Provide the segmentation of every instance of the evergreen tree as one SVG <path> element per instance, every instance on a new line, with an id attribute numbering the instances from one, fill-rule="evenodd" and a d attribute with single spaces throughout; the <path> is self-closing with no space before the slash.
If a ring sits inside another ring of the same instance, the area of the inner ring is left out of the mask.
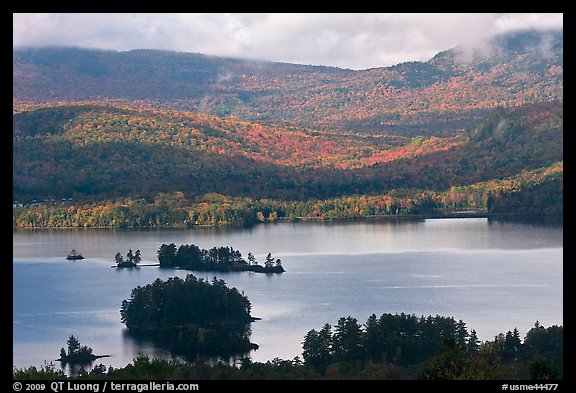
<path id="1" fill-rule="evenodd" d="M 131 264 L 134 264 L 134 255 L 132 249 L 129 249 L 128 253 L 127 254 L 127 262 Z"/>
<path id="2" fill-rule="evenodd" d="M 313 367 L 319 374 L 324 374 L 328 365 L 331 363 L 333 354 L 332 349 L 332 336 L 331 327 L 329 324 L 325 324 L 319 332 L 313 329 L 308 332 L 304 338 L 303 345 L 303 357 L 305 362 Z"/>
<path id="3" fill-rule="evenodd" d="M 175 244 L 173 243 L 168 245 L 162 244 L 157 253 L 159 262 L 161 267 L 174 267 L 176 262 L 176 257 L 177 249 Z"/>
<path id="4" fill-rule="evenodd" d="M 385 343 L 382 337 L 383 336 L 382 331 L 383 330 L 380 325 L 377 317 L 375 314 L 371 314 L 367 320 L 365 327 L 364 340 L 367 353 L 366 354 L 371 361 L 375 362 L 379 362 L 383 360 L 384 345 Z"/>
<path id="5" fill-rule="evenodd" d="M 501 354 L 504 361 L 513 361 L 517 359 L 522 347 L 518 330 L 515 327 L 513 332 L 509 331 L 505 334 L 504 340 L 501 347 Z"/>
<path id="6" fill-rule="evenodd" d="M 357 360 L 361 360 L 363 357 L 363 334 L 361 328 L 356 319 L 350 316 L 345 318 L 341 317 L 338 321 L 333 338 L 333 345 L 334 355 L 337 361 L 351 362 Z"/>
<path id="7" fill-rule="evenodd" d="M 456 323 L 455 328 L 455 338 L 458 343 L 459 344 L 465 344 L 469 334 L 468 333 L 466 328 L 466 324 L 461 320 L 460 320 Z"/>
<path id="8" fill-rule="evenodd" d="M 118 266 L 119 265 L 120 265 L 124 263 L 123 257 L 122 256 L 120 252 L 117 252 L 115 256 L 115 260 Z"/>
<path id="9" fill-rule="evenodd" d="M 78 353 L 81 347 L 79 340 L 73 335 L 71 335 L 67 341 L 68 349 L 68 356 L 70 356 L 74 355 Z"/>
<path id="10" fill-rule="evenodd" d="M 476 331 L 472 329 L 469 336 L 467 345 L 467 349 L 469 353 L 473 354 L 477 352 L 479 342 Z"/>
<path id="11" fill-rule="evenodd" d="M 139 249 L 137 249 L 134 255 L 133 260 L 134 265 L 137 265 L 141 260 L 141 253 Z"/>
<path id="12" fill-rule="evenodd" d="M 269 269 L 273 267 L 274 265 L 274 259 L 271 254 L 272 253 L 268 253 L 265 259 L 265 268 Z"/>
<path id="13" fill-rule="evenodd" d="M 14 369 L 13 374 L 13 380 L 60 380 L 67 379 L 66 374 L 61 370 L 56 368 L 53 363 L 46 363 L 42 367 L 41 365 L 39 369 L 35 366 L 31 366 L 27 368 L 19 369 Z"/>

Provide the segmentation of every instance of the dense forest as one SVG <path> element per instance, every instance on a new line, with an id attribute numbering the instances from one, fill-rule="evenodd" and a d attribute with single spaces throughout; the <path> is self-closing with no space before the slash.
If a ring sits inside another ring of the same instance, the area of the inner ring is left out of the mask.
<path id="1" fill-rule="evenodd" d="M 556 325 L 546 329 L 537 322 L 527 334 L 523 344 L 517 329 L 496 336 L 494 340 L 481 343 L 478 339 L 475 330 L 468 331 L 464 322 L 441 316 L 420 316 L 401 314 L 382 314 L 379 318 L 373 313 L 362 326 L 354 317 L 341 317 L 333 328 L 327 323 L 319 330 L 310 330 L 303 340 L 303 358 L 305 363 L 311 366 L 322 376 L 346 367 L 359 373 L 368 364 L 385 364 L 391 366 L 389 371 L 394 376 L 394 367 L 409 369 L 413 366 L 418 366 L 417 379 L 463 379 L 468 380 L 507 379 L 562 379 L 563 369 L 563 328 Z"/>

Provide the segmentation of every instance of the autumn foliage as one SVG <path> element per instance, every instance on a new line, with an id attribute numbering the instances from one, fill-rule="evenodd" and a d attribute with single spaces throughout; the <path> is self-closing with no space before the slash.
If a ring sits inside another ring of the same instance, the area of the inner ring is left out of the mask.
<path id="1" fill-rule="evenodd" d="M 291 219 L 324 219 L 406 214 L 439 214 L 467 210 L 486 213 L 562 215 L 563 209 L 563 81 L 562 32 L 543 36 L 531 32 L 499 37 L 497 56 L 488 58 L 480 53 L 463 62 L 458 48 L 442 52 L 427 62 L 409 62 L 390 67 L 356 71 L 333 68 L 215 58 L 201 55 L 151 51 L 112 52 L 62 48 L 15 51 L 13 63 L 13 225 L 20 227 L 94 227 L 238 224 Z M 546 39 L 546 51 L 536 45 Z"/>

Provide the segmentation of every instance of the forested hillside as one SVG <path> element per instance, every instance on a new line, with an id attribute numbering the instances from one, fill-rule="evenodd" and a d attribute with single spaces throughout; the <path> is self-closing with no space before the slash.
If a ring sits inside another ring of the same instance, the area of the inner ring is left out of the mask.
<path id="1" fill-rule="evenodd" d="M 513 106 L 545 100 L 561 99 L 563 92 L 563 31 L 524 31 L 491 38 L 472 46 L 461 46 L 442 52 L 427 62 L 410 62 L 387 67 L 356 71 L 333 68 L 212 57 L 199 54 L 144 50 L 121 52 L 88 50 L 75 48 L 52 48 L 15 50 L 13 54 L 13 85 L 15 101 L 35 103 L 86 100 L 113 100 L 128 104 L 147 105 L 161 109 L 176 109 L 216 115 L 220 117 L 234 116 L 246 120 L 286 122 L 317 129 L 341 129 L 402 135 L 450 135 L 482 119 L 489 110 L 499 106 Z"/>
<path id="2" fill-rule="evenodd" d="M 37 205 L 32 210 L 45 209 L 41 223 L 27 215 L 14 218 L 17 226 L 53 226 L 47 220 L 54 215 L 61 217 L 73 212 L 76 219 L 62 221 L 57 226 L 108 226 L 121 221 L 110 212 L 122 213 L 122 225 L 150 225 L 256 221 L 259 212 L 266 217 L 329 217 L 431 212 L 449 209 L 492 209 L 537 214 L 557 214 L 562 211 L 563 133 L 563 110 L 560 102 L 547 102 L 499 111 L 457 137 L 417 137 L 410 139 L 378 137 L 355 133 L 330 133 L 284 126 L 264 125 L 184 112 L 145 109 L 94 103 L 48 106 L 14 112 L 14 139 L 13 198 L 21 203 Z M 105 201 L 107 220 L 98 224 L 79 220 L 79 203 L 83 212 L 96 210 L 98 201 Z M 540 190 L 537 200 L 526 196 L 512 209 L 504 195 L 513 194 L 516 199 L 527 189 Z M 213 204 L 219 205 L 220 215 L 241 214 L 235 218 L 214 218 Z M 143 219 L 143 210 L 155 211 L 154 220 Z M 337 198 L 349 200 L 338 208 Z M 157 214 L 168 214 L 169 218 L 158 220 Z M 183 209 L 174 223 L 174 212 Z M 30 206 L 16 211 L 31 212 Z M 139 220 L 129 218 L 138 211 Z"/>
<path id="3" fill-rule="evenodd" d="M 441 53 L 426 63 L 416 62 L 362 71 L 209 57 L 197 54 L 148 51 L 114 52 L 59 48 L 14 51 L 13 168 L 14 225 L 21 227 L 66 226 L 142 226 L 250 223 L 282 219 L 356 217 L 403 214 L 427 214 L 471 210 L 478 212 L 557 215 L 563 212 L 563 67 L 562 32 L 524 32 L 493 38 L 480 49 L 468 50 L 461 46 Z"/>

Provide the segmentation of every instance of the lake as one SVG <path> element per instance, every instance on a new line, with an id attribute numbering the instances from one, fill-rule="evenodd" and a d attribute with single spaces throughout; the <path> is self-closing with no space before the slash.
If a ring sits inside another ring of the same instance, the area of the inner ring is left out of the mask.
<path id="1" fill-rule="evenodd" d="M 301 355 L 303 338 L 310 329 L 320 329 L 326 322 L 334 326 L 340 317 L 353 316 L 363 324 L 370 314 L 399 313 L 448 316 L 463 320 L 469 331 L 475 329 L 481 340 L 492 340 L 496 334 L 518 328 L 522 339 L 537 320 L 545 327 L 563 324 L 563 222 L 497 220 L 482 218 L 456 218 L 452 219 L 390 220 L 351 222 L 295 223 L 260 224 L 252 228 L 203 228 L 146 230 L 82 229 L 13 231 L 13 367 L 20 368 L 43 364 L 57 359 L 69 336 L 74 335 L 97 354 L 111 355 L 93 363 L 124 368 L 139 352 L 166 358 L 170 354 L 126 336 L 119 311 L 122 300 L 129 298 L 133 287 L 173 276 L 185 277 L 188 271 L 141 267 L 137 269 L 112 269 L 116 252 L 126 255 L 129 249 L 142 251 L 142 264 L 157 263 L 157 251 L 162 243 L 195 244 L 202 248 L 231 246 L 246 257 L 250 251 L 262 265 L 267 252 L 282 260 L 286 273 L 271 275 L 247 272 L 219 273 L 193 272 L 196 276 L 209 279 L 216 275 L 248 297 L 252 304 L 252 315 L 262 319 L 252 323 L 251 340 L 261 347 L 250 354 L 252 360 L 264 362 L 273 358 L 290 359 Z M 80 251 L 86 258 L 80 261 L 69 261 L 64 258 L 73 249 Z"/>

